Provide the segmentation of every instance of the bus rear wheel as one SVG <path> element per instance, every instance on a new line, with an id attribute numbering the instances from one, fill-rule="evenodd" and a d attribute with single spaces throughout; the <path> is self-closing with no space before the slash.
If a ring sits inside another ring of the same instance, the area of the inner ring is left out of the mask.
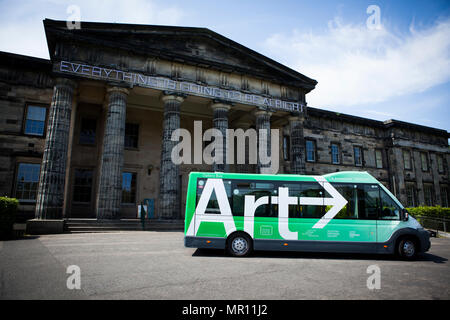
<path id="1" fill-rule="evenodd" d="M 228 240 L 227 249 L 228 253 L 233 256 L 238 257 L 244 257 L 249 255 L 252 251 L 252 242 L 249 236 L 244 233 L 237 233 L 231 235 Z"/>
<path id="2" fill-rule="evenodd" d="M 417 253 L 418 249 L 417 243 L 414 239 L 409 237 L 406 237 L 401 239 L 398 243 L 397 250 L 397 252 L 400 258 L 404 260 L 413 260 L 417 257 Z"/>

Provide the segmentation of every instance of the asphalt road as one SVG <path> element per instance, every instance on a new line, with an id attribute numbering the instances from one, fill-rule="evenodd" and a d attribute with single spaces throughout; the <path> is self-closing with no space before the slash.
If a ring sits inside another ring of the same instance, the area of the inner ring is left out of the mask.
<path id="1" fill-rule="evenodd" d="M 389 256 L 336 254 L 259 252 L 248 258 L 234 258 L 224 255 L 223 251 L 203 251 L 183 247 L 183 234 L 179 232 L 131 232 L 52 235 L 0 242 L 0 299 L 249 299 L 450 299 L 450 239 L 433 238 L 431 250 L 413 262 L 398 261 Z M 380 273 L 380 289 L 368 289 L 367 280 L 372 274 L 367 273 L 368 266 L 378 265 Z M 73 280 L 76 274 L 66 272 L 70 265 L 78 265 L 80 273 L 80 289 L 67 289 L 67 279 Z"/>

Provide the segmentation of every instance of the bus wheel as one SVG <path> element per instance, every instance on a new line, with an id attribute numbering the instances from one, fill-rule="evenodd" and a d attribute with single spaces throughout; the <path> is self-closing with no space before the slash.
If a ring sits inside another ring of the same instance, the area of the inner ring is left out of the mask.
<path id="1" fill-rule="evenodd" d="M 227 251 L 233 256 L 238 257 L 242 257 L 247 256 L 251 253 L 252 249 L 252 242 L 249 236 L 243 233 L 234 233 L 236 234 L 232 234 L 228 240 Z"/>
<path id="2" fill-rule="evenodd" d="M 417 245 L 415 240 L 414 242 L 414 239 L 408 237 L 401 239 L 398 243 L 397 252 L 401 259 L 408 260 L 412 260 L 416 258 L 417 254 Z"/>

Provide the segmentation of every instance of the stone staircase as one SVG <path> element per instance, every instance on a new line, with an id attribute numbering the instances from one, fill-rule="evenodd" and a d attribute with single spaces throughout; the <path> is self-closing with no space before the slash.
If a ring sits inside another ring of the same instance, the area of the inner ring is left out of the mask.
<path id="1" fill-rule="evenodd" d="M 83 233 L 106 232 L 129 231 L 142 231 L 143 229 L 141 219 L 131 219 L 109 220 L 85 219 L 70 218 L 65 220 L 64 231 L 70 233 Z M 147 231 L 184 231 L 184 220 L 172 220 L 150 219 L 145 221 L 144 230 Z"/>

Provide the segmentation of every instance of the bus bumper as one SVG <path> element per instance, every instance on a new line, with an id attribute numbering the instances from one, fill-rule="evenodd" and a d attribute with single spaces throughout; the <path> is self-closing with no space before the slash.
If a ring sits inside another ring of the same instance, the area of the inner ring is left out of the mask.
<path id="1" fill-rule="evenodd" d="M 199 237 L 185 236 L 184 241 L 184 243 L 185 247 L 196 248 L 203 248 L 220 249 L 224 249 L 226 245 L 226 240 L 225 238 L 203 237 Z"/>
<path id="2" fill-rule="evenodd" d="M 418 235 L 420 242 L 420 252 L 425 252 L 429 250 L 431 246 L 430 237 L 429 232 L 426 230 L 420 230 L 418 231 Z"/>

